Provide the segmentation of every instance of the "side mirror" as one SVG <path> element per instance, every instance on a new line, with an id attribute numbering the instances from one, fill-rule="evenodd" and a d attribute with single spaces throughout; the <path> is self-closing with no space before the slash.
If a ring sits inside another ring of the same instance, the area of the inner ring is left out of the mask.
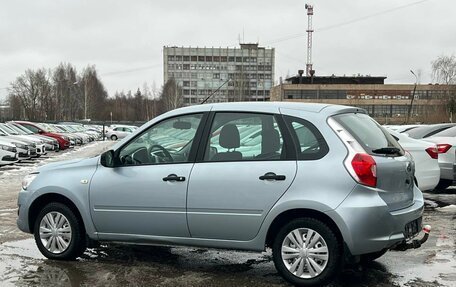
<path id="1" fill-rule="evenodd" d="M 100 163 L 102 166 L 111 168 L 115 166 L 114 161 L 114 152 L 113 150 L 109 150 L 100 155 L 102 156 L 100 158 Z"/>

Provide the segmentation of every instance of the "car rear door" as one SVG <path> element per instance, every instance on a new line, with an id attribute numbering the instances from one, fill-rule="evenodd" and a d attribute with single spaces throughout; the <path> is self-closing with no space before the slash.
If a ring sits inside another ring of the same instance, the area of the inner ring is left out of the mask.
<path id="1" fill-rule="evenodd" d="M 296 161 L 293 157 L 293 149 L 285 128 L 282 127 L 280 115 L 234 112 L 216 112 L 206 130 L 199 151 L 199 157 L 192 170 L 188 189 L 187 208 L 188 225 L 192 237 L 197 238 L 232 240 L 246 241 L 254 238 L 258 232 L 265 217 L 271 208 L 286 191 L 293 181 L 296 173 Z M 254 136 L 254 131 L 260 132 Z"/>

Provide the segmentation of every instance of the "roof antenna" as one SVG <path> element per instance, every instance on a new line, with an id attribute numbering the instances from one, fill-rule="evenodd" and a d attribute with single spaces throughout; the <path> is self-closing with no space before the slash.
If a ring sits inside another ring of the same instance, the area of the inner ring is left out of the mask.
<path id="1" fill-rule="evenodd" d="M 208 100 L 217 92 L 226 84 L 231 81 L 231 78 L 230 78 L 223 83 L 213 92 L 200 103 L 201 104 L 203 104 Z"/>

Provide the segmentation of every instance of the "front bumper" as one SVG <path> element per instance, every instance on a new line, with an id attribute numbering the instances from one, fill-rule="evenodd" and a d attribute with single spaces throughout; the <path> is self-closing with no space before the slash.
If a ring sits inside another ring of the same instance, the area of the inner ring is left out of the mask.
<path id="1" fill-rule="evenodd" d="M 424 206 L 424 200 L 421 192 L 415 185 L 414 190 L 414 199 L 412 205 L 402 209 L 394 211 L 389 211 L 387 204 L 381 198 L 377 192 L 360 185 L 335 209 L 326 213 L 335 221 L 340 230 L 346 245 L 352 255 L 358 255 L 375 252 L 385 249 L 391 248 L 406 240 L 405 233 L 405 228 L 407 224 L 422 217 Z"/>

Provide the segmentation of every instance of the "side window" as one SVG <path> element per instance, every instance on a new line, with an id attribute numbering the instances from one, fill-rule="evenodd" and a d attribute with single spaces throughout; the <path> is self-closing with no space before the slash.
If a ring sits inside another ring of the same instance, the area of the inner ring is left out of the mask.
<path id="1" fill-rule="evenodd" d="M 190 150 L 197 130 L 201 122 L 202 114 L 191 114 L 177 117 L 165 120 L 156 124 L 145 131 L 121 149 L 119 156 L 120 162 L 124 165 L 144 165 L 170 163 L 185 163 L 189 161 Z"/>
<path id="2" fill-rule="evenodd" d="M 204 161 L 241 161 L 264 160 L 279 160 L 285 158 L 283 138 L 277 123 L 273 115 L 245 113 L 217 113 L 214 118 L 211 128 L 209 142 L 205 152 Z"/>
<path id="3" fill-rule="evenodd" d="M 284 118 L 287 125 L 293 137 L 297 147 L 297 154 L 299 160 L 312 160 L 319 159 L 326 155 L 329 150 L 328 146 L 326 142 L 321 134 L 316 127 L 309 122 L 303 119 L 289 116 L 285 116 Z"/>
<path id="4" fill-rule="evenodd" d="M 122 128 L 116 127 L 115 129 L 114 127 L 114 131 L 122 131 Z"/>

